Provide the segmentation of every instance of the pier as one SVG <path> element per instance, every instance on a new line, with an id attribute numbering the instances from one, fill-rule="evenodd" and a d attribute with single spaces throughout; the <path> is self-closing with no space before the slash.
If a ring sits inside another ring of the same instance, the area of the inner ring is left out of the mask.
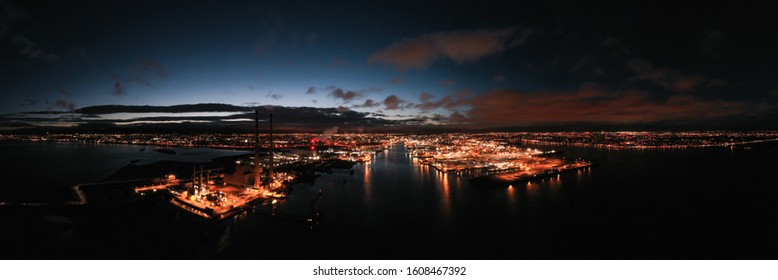
<path id="1" fill-rule="evenodd" d="M 506 184 L 517 184 L 534 182 L 558 176 L 563 173 L 579 170 L 586 169 L 596 165 L 595 163 L 587 161 L 579 161 L 569 165 L 561 166 L 563 167 L 547 170 L 542 170 L 535 172 L 527 172 L 523 171 L 494 174 L 490 174 L 470 179 L 470 181 L 474 183 L 483 182 L 487 182 L 494 183 L 500 186 L 504 186 Z"/>

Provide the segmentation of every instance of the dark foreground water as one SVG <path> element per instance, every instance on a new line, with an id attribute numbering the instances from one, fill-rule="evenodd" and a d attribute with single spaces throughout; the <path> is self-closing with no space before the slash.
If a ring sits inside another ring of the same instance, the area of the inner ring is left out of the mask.
<path id="1" fill-rule="evenodd" d="M 95 202 L 83 207 L 39 210 L 0 210 L 5 221 L 2 254 L 5 258 L 121 258 L 360 259 L 739 259 L 778 258 L 778 190 L 775 181 L 778 151 L 771 148 L 758 149 L 616 150 L 568 147 L 551 147 L 564 152 L 566 157 L 584 157 L 600 164 L 587 170 L 563 174 L 557 179 L 509 187 L 471 185 L 467 175 L 442 174 L 419 164 L 407 156 L 401 144 L 379 154 L 371 163 L 356 165 L 354 174 L 333 174 L 319 177 L 314 185 L 298 184 L 285 202 L 275 206 L 276 216 L 267 215 L 273 206 L 266 205 L 227 221 L 203 222 L 170 206 L 162 199 L 138 199 L 119 203 Z M 306 220 L 315 213 L 309 204 L 318 194 L 320 188 L 325 193 L 314 206 L 321 214 L 318 225 L 312 229 Z M 70 165 L 57 165 L 61 172 L 76 172 L 84 167 Z M 98 163 L 100 157 L 81 151 L 82 156 Z M 41 146 L 46 149 L 60 149 L 52 146 Z M 33 185 L 20 186 L 35 189 Z"/>

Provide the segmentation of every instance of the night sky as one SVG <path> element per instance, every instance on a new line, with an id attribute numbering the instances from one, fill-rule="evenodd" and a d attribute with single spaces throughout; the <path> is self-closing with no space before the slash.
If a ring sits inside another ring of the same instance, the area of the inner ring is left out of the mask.
<path id="1" fill-rule="evenodd" d="M 155 1 L 0 1 L 0 132 L 46 127 L 140 127 L 202 124 L 212 127 L 246 127 L 254 107 L 275 114 L 281 128 L 322 130 L 335 125 L 345 130 L 460 129 L 591 129 L 610 128 L 625 129 L 656 128 L 679 129 L 777 129 L 778 79 L 778 8 L 764 4 L 688 4 L 647 2 L 619 3 L 444 1 L 333 2 L 329 1 L 216 1 L 195 5 L 189 2 Z"/>

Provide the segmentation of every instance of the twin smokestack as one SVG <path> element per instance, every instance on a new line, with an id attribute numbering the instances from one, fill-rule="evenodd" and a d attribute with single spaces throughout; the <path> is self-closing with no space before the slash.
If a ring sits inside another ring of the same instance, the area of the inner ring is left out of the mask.
<path id="1" fill-rule="evenodd" d="M 255 166 L 254 179 L 254 188 L 259 189 L 260 187 L 260 181 L 261 167 L 259 159 L 259 150 L 260 146 L 259 141 L 259 111 L 255 109 L 255 153 L 254 162 Z M 274 176 L 274 169 L 273 150 L 274 152 L 273 142 L 272 112 L 270 115 L 270 145 L 269 154 L 269 176 L 271 183 Z"/>

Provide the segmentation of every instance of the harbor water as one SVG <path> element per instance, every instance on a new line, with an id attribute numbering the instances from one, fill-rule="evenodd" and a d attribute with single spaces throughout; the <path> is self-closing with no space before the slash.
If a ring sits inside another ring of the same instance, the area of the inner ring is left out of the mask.
<path id="1" fill-rule="evenodd" d="M 537 148 L 563 150 L 566 157 L 593 160 L 596 166 L 536 182 L 513 185 L 481 185 L 470 183 L 471 174 L 441 173 L 411 158 L 401 143 L 377 154 L 373 161 L 355 165 L 353 174 L 324 174 L 312 184 L 296 184 L 286 200 L 273 205 L 264 205 L 225 221 L 204 223 L 168 205 L 164 200 L 151 198 L 115 205 L 89 205 L 80 209 L 31 213 L 35 217 L 62 216 L 73 221 L 67 236 L 56 240 L 52 234 L 27 235 L 13 233 L 36 217 L 6 219 L 9 230 L 4 234 L 21 240 L 12 244 L 4 243 L 4 258 L 97 258 L 320 259 L 719 259 L 775 259 L 778 255 L 778 233 L 774 226 L 778 219 L 778 193 L 773 182 L 777 151 L 771 148 L 749 150 L 724 148 L 669 150 L 612 150 L 597 148 L 558 146 Z M 95 146 L 25 143 L 0 146 L 5 154 L 18 152 L 22 155 L 3 158 L 16 164 L 5 164 L 4 178 L 36 175 L 25 170 L 34 168 L 43 174 L 53 174 L 69 181 L 97 180 L 134 159 L 153 160 L 170 157 L 184 161 L 227 155 L 222 151 L 192 150 L 197 155 L 185 156 L 186 150 L 172 156 L 153 152 L 147 157 L 134 146 L 102 145 Z M 56 190 L 20 179 L 14 183 L 1 186 L 3 196 L 27 197 Z M 17 211 L 3 213 L 4 217 L 23 215 Z M 41 231 L 53 228 L 42 221 Z"/>

